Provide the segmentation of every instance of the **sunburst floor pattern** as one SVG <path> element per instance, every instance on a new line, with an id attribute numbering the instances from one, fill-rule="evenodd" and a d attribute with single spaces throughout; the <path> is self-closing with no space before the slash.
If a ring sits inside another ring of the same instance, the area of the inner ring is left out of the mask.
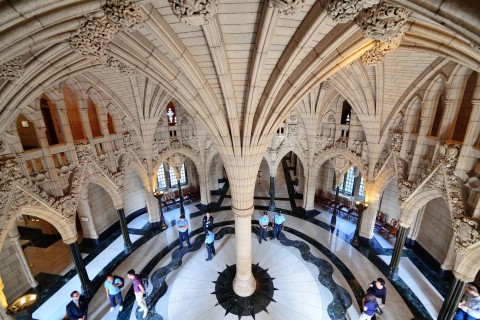
<path id="1" fill-rule="evenodd" d="M 215 240 L 216 254 L 212 261 L 205 261 L 207 254 L 204 244 L 201 249 L 189 252 L 183 257 L 181 265 L 176 269 L 171 271 L 166 279 L 167 290 L 155 305 L 155 311 L 165 319 L 174 320 L 194 319 L 211 320 L 219 319 L 238 320 L 240 314 L 242 320 L 254 319 L 259 320 L 273 319 L 277 320 L 290 319 L 300 320 L 313 319 L 329 319 L 327 307 L 333 301 L 329 290 L 321 285 L 318 280 L 319 273 L 318 268 L 302 259 L 301 253 L 297 248 L 284 246 L 277 240 L 259 243 L 256 235 L 252 233 L 252 252 L 253 270 L 257 275 L 258 283 L 262 288 L 254 298 L 263 302 L 256 304 L 250 299 L 242 300 L 232 303 L 232 290 L 226 288 L 229 283 L 231 288 L 232 280 L 228 281 L 227 276 L 233 279 L 235 262 L 235 234 L 218 234 L 220 239 Z M 164 257 L 155 269 L 169 264 L 172 256 Z M 252 315 L 252 307 L 255 317 Z"/>
<path id="2" fill-rule="evenodd" d="M 253 265 L 252 266 L 252 272 L 256 282 L 256 290 L 251 296 L 245 297 L 238 296 L 234 291 L 233 286 L 233 282 L 236 272 L 236 265 L 227 266 L 227 267 L 223 272 L 219 272 L 219 276 L 215 282 L 215 291 L 211 293 L 216 295 L 218 302 L 216 305 L 221 305 L 225 310 L 225 316 L 230 313 L 237 315 L 239 320 L 243 316 L 252 316 L 255 320 L 255 315 L 262 311 L 268 312 L 267 307 L 272 301 L 275 302 L 273 297 L 275 289 L 273 282 L 274 278 L 271 277 L 266 270 L 260 267 L 258 263 Z"/>

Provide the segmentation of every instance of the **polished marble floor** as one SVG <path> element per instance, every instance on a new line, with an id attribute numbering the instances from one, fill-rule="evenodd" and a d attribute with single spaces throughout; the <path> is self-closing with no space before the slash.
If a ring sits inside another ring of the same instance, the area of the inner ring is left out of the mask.
<path id="1" fill-rule="evenodd" d="M 339 218 L 334 233 L 324 226 L 330 223 L 331 214 L 316 208 L 320 213 L 310 220 L 289 214 L 292 209 L 283 169 L 279 167 L 276 182 L 276 206 L 287 211 L 286 226 L 282 239 L 259 243 L 254 228 L 252 232 L 252 261 L 267 270 L 274 279 L 274 301 L 267 306 L 267 312 L 263 311 L 255 315 L 255 319 L 358 319 L 360 300 L 368 283 L 380 276 L 386 279 L 385 267 L 391 257 L 387 254 L 381 255 L 373 262 L 361 251 L 350 245 L 348 239 L 353 234 L 355 226 L 352 222 Z M 133 268 L 149 275 L 148 302 L 150 309 L 149 319 L 238 319 L 237 315 L 227 314 L 222 306 L 216 304 L 216 297 L 212 294 L 218 273 L 235 262 L 234 221 L 230 210 L 224 210 L 213 213 L 215 226 L 217 254 L 212 261 L 204 261 L 207 255 L 200 226 L 202 217 L 194 203 L 184 207 L 190 223 L 192 250 L 178 250 L 178 230 L 170 225 L 168 229 L 160 233 L 150 234 L 139 232 L 149 223 L 146 214 L 139 216 L 128 225 L 136 250 L 128 256 L 122 256 L 123 245 L 121 236 L 117 237 L 109 246 L 95 256 L 86 266 L 90 279 L 108 272 L 124 276 L 129 269 Z M 397 290 L 400 284 L 387 281 L 388 295 L 383 319 L 406 320 L 413 318 L 412 301 L 422 301 L 426 318 L 435 319 L 440 308 L 443 298 L 410 260 L 404 256 L 400 266 L 400 282 L 406 284 L 409 294 Z M 129 280 L 121 293 L 125 297 L 124 310 L 120 313 L 118 307 L 112 313 L 103 288 L 99 285 L 90 303 L 89 319 L 141 319 L 141 314 L 137 310 Z M 78 276 L 69 279 L 44 303 L 33 314 L 33 319 L 48 320 L 63 319 L 64 307 L 69 301 L 69 293 L 80 287 Z M 263 199 L 255 199 L 255 206 L 268 206 L 268 173 L 260 178 L 256 187 L 255 196 Z M 375 238 L 377 246 L 392 251 L 395 239 L 386 240 L 376 233 Z M 222 208 L 231 204 L 228 191 L 226 197 L 212 195 L 212 201 L 221 201 Z M 181 215 L 177 209 L 165 213 L 165 221 L 174 221 Z M 115 258 L 118 262 L 113 269 L 103 270 Z M 262 210 L 255 210 L 252 220 L 259 218 Z M 265 161 L 260 170 L 269 173 Z M 295 199 L 296 206 L 301 206 L 301 199 Z M 241 319 L 253 319 L 245 316 Z"/>

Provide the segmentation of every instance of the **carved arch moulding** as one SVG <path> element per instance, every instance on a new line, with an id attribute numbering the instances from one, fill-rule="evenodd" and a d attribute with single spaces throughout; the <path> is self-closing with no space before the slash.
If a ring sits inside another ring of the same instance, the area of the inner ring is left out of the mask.
<path id="1" fill-rule="evenodd" d="M 423 174 L 417 181 L 409 181 L 404 177 L 406 176 L 404 160 L 399 155 L 403 138 L 402 134 L 396 133 L 392 142 L 392 155 L 394 159 L 395 170 L 398 178 L 397 190 L 399 203 L 401 204 L 402 209 L 406 208 L 417 196 L 435 190 L 440 197 L 444 199 L 450 210 L 454 235 L 454 243 L 455 251 L 463 255 L 467 253 L 470 247 L 480 242 L 479 221 L 468 216 L 466 212 L 461 193 L 460 182 L 454 173 L 460 152 L 460 145 L 444 143 L 439 149 L 439 155 L 427 172 Z"/>

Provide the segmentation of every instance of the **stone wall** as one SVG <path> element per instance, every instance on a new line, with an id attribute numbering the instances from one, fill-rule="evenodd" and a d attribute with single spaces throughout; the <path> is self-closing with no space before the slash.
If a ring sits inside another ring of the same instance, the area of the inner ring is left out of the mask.
<path id="1" fill-rule="evenodd" d="M 116 210 L 111 199 L 109 194 L 101 187 L 91 183 L 88 187 L 88 191 L 89 203 L 92 217 L 95 229 L 99 235 L 118 220 Z"/>
<path id="2" fill-rule="evenodd" d="M 126 216 L 146 206 L 146 201 L 144 191 L 143 183 L 141 179 L 138 175 L 132 168 L 127 170 L 126 174 L 124 190 L 124 210 Z"/>
<path id="3" fill-rule="evenodd" d="M 9 304 L 13 301 L 30 288 L 27 280 L 23 272 L 15 251 L 13 245 L 8 238 L 4 243 L 2 249 L 0 253 L 0 276 L 3 281 L 5 286 L 3 290 Z"/>
<path id="4" fill-rule="evenodd" d="M 398 203 L 397 184 L 397 179 L 395 176 L 386 186 L 383 193 L 381 205 L 380 210 L 387 214 L 388 223 L 393 219 L 399 220 L 400 216 L 400 208 Z"/>
<path id="5" fill-rule="evenodd" d="M 320 168 L 319 172 L 318 173 L 318 179 L 317 190 L 319 189 L 325 192 L 329 192 L 333 190 L 333 185 L 334 175 L 333 168 L 330 161 L 326 161 Z"/>
<path id="6" fill-rule="evenodd" d="M 426 206 L 419 232 L 416 241 L 434 258 L 441 264 L 442 264 L 449 250 L 450 243 L 453 235 L 452 224 L 449 211 L 447 206 L 443 199 L 438 198 L 429 202 Z"/>

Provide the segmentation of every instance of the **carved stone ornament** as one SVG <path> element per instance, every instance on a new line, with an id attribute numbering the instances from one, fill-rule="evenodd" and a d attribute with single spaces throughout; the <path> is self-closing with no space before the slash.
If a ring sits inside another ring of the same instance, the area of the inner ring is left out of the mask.
<path id="1" fill-rule="evenodd" d="M 475 42 L 471 42 L 469 43 L 471 48 L 475 49 L 476 51 L 480 51 L 480 45 L 478 44 L 473 43 Z"/>
<path id="2" fill-rule="evenodd" d="M 85 22 L 80 27 L 77 32 L 70 37 L 70 44 L 75 50 L 88 59 L 93 62 L 105 62 L 107 58 L 107 49 L 109 44 L 112 40 L 117 32 L 116 27 L 110 22 L 109 22 L 105 16 L 99 17 L 87 16 Z"/>
<path id="3" fill-rule="evenodd" d="M 327 90 L 329 90 L 333 88 L 333 86 L 332 82 L 330 78 L 329 78 L 323 82 L 322 83 L 322 89 Z"/>
<path id="4" fill-rule="evenodd" d="M 218 0 L 168 0 L 170 4 L 172 10 L 175 15 L 183 22 L 188 24 L 197 26 L 204 25 L 214 18 L 217 13 Z"/>
<path id="5" fill-rule="evenodd" d="M 477 222 L 464 218 L 462 219 L 455 219 L 453 224 L 453 228 L 455 233 L 456 248 L 458 252 L 462 253 L 465 249 L 471 245 L 480 241 L 480 233 L 476 230 L 478 227 Z"/>
<path id="6" fill-rule="evenodd" d="M 389 42 L 374 41 L 374 47 L 366 51 L 360 58 L 362 64 L 367 65 L 371 65 L 379 63 L 383 61 L 388 53 L 396 49 L 400 45 L 403 38 L 403 33 L 396 34 Z"/>
<path id="7" fill-rule="evenodd" d="M 288 126 L 288 130 L 287 137 L 289 138 L 293 138 L 298 137 L 298 129 L 296 124 L 289 124 Z"/>
<path id="8" fill-rule="evenodd" d="M 378 42 L 376 42 L 373 48 L 370 49 L 365 52 L 361 55 L 360 60 L 363 65 L 372 65 L 380 63 L 385 59 L 386 54 L 387 53 L 382 50 L 378 44 Z"/>
<path id="9" fill-rule="evenodd" d="M 287 15 L 291 15 L 299 11 L 304 5 L 305 0 L 270 0 L 273 6 L 280 14 Z"/>
<path id="10" fill-rule="evenodd" d="M 17 57 L 1 65 L 0 66 L 0 79 L 4 79 L 11 80 L 18 78 L 22 76 L 24 72 L 24 64 L 21 58 Z"/>
<path id="11" fill-rule="evenodd" d="M 117 59 L 109 55 L 107 55 L 106 66 L 110 68 L 118 69 L 122 75 L 129 76 L 134 76 L 137 74 L 137 70 L 123 63 Z"/>
<path id="12" fill-rule="evenodd" d="M 142 12 L 138 6 L 134 4 L 129 0 L 107 0 L 106 4 L 103 6 L 103 10 L 108 20 L 119 30 L 125 31 L 129 31 L 136 30 L 143 23 L 144 19 L 142 15 Z"/>
<path id="13" fill-rule="evenodd" d="M 232 206 L 232 211 L 235 217 L 238 218 L 250 218 L 252 215 L 254 211 L 254 207 L 253 206 L 247 209 L 238 209 Z"/>
<path id="14" fill-rule="evenodd" d="M 327 120 L 329 123 L 335 123 L 335 119 L 336 121 L 334 114 L 332 113 L 330 113 Z"/>
<path id="15" fill-rule="evenodd" d="M 179 153 L 175 153 L 166 160 L 167 163 L 171 166 L 179 169 L 182 165 L 184 162 L 186 157 L 183 155 Z"/>
<path id="16" fill-rule="evenodd" d="M 327 7 L 327 13 L 330 18 L 334 21 L 338 23 L 345 23 L 353 20 L 363 7 L 365 0 L 330 0 Z"/>
<path id="17" fill-rule="evenodd" d="M 382 3 L 363 11 L 357 19 L 357 24 L 362 28 L 364 36 L 382 42 L 391 42 L 395 36 L 403 35 L 405 31 L 405 23 L 411 12 L 410 10 L 390 4 Z"/>

